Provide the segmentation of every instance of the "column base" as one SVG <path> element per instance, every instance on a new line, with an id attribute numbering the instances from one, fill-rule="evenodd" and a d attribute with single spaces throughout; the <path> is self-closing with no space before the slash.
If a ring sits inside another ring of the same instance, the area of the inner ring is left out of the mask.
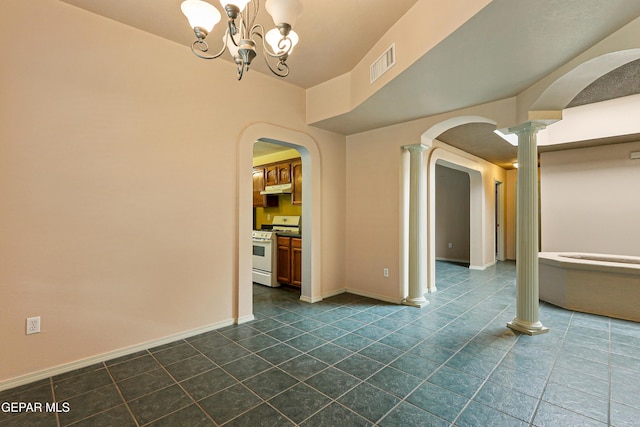
<path id="1" fill-rule="evenodd" d="M 402 300 L 401 304 L 404 305 L 420 308 L 422 308 L 431 303 L 423 297 L 421 298 L 406 298 Z"/>
<path id="2" fill-rule="evenodd" d="M 530 323 L 530 322 L 523 321 L 517 318 L 512 321 L 507 323 L 507 327 L 513 330 L 532 336 L 546 333 L 550 330 L 543 326 L 541 322 Z"/>

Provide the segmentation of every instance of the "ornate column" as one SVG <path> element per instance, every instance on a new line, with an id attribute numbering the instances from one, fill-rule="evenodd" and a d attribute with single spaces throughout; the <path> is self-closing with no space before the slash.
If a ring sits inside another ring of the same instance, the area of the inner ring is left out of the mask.
<path id="1" fill-rule="evenodd" d="M 514 133 L 518 136 L 517 211 L 516 262 L 517 310 L 516 317 L 506 325 L 512 329 L 530 335 L 535 335 L 548 332 L 548 328 L 544 327 L 539 320 L 539 286 L 538 263 L 539 240 L 538 227 L 538 179 L 537 132 L 545 128 L 547 124 L 538 122 L 527 122 L 518 126 L 508 129 L 509 133 Z"/>
<path id="2" fill-rule="evenodd" d="M 423 257 L 421 241 L 423 229 L 423 216 L 422 211 L 423 199 L 423 152 L 429 148 L 426 144 L 415 144 L 402 147 L 410 153 L 410 184 L 409 207 L 409 296 L 403 300 L 402 304 L 421 308 L 429 304 L 424 295 L 425 290 L 422 269 L 422 264 L 426 261 Z"/>

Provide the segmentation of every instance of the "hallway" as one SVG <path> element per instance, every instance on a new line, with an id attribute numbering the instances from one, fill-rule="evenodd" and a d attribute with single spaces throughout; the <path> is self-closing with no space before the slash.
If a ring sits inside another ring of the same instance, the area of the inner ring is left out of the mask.
<path id="1" fill-rule="evenodd" d="M 229 327 L 0 393 L 0 401 L 69 402 L 70 412 L 14 415 L 0 412 L 0 426 L 58 425 L 129 425 L 322 426 L 487 426 L 515 426 L 636 425 L 640 415 L 640 324 L 567 311 L 543 303 L 539 316 L 551 332 L 537 336 L 516 335 L 504 325 L 515 315 L 515 264 L 501 263 L 484 271 L 474 271 L 457 265 L 437 262 L 437 292 L 427 296 L 431 303 L 422 309 L 389 304 L 351 294 L 342 294 L 315 304 L 301 303 L 296 293 L 254 285 L 255 322 Z"/>

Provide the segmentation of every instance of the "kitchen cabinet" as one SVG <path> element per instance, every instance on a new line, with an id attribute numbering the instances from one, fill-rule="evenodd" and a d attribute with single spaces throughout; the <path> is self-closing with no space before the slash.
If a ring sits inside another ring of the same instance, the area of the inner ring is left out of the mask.
<path id="1" fill-rule="evenodd" d="M 277 280 L 282 284 L 286 284 L 301 288 L 302 280 L 302 239 L 297 237 L 277 236 Z"/>
<path id="2" fill-rule="evenodd" d="M 278 198 L 276 197 L 261 195 L 260 192 L 265 190 L 265 168 L 261 167 L 254 167 L 253 170 L 253 207 L 278 207 Z"/>
<path id="3" fill-rule="evenodd" d="M 291 173 L 292 193 L 291 198 L 292 205 L 302 205 L 302 163 L 299 158 L 291 163 Z"/>
<path id="4" fill-rule="evenodd" d="M 291 183 L 291 162 L 284 162 L 265 166 L 265 171 L 266 186 L 274 185 L 278 185 Z"/>
<path id="5" fill-rule="evenodd" d="M 302 283 L 302 239 L 298 238 L 291 238 L 291 284 L 297 287 L 301 287 Z"/>
<path id="6" fill-rule="evenodd" d="M 302 163 L 300 158 L 277 162 L 254 167 L 254 207 L 267 207 L 278 206 L 277 201 L 277 196 L 262 196 L 258 193 L 264 190 L 265 186 L 279 185 L 284 184 L 291 184 L 291 201 L 292 205 L 302 205 Z M 256 171 L 261 169 L 262 173 Z M 274 205 L 266 203 L 272 203 L 275 201 Z"/>

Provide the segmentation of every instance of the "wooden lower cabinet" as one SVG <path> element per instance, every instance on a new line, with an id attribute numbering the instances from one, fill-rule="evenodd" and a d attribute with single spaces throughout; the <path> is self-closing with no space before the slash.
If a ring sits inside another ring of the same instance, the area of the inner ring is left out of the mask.
<path id="1" fill-rule="evenodd" d="M 291 238 L 291 284 L 294 286 L 301 287 L 302 283 L 302 239 L 298 238 Z"/>
<path id="2" fill-rule="evenodd" d="M 298 287 L 301 287 L 302 281 L 302 238 L 277 236 L 277 280 L 282 284 L 286 284 Z"/>
<path id="3" fill-rule="evenodd" d="M 291 238 L 278 236 L 277 239 L 277 281 L 284 284 L 291 284 Z"/>

